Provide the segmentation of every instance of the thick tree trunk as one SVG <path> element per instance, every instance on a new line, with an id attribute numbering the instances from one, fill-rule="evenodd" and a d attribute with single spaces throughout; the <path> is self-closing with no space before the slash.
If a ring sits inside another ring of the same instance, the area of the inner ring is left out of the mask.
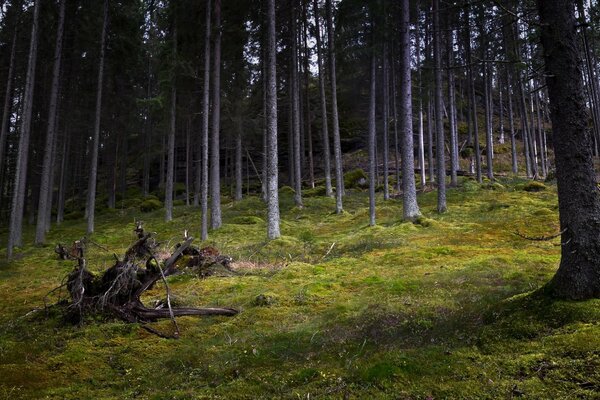
<path id="1" fill-rule="evenodd" d="M 268 0 L 267 5 L 267 74 L 266 111 L 267 119 L 267 147 L 268 151 L 267 162 L 267 235 L 269 239 L 275 239 L 280 237 L 279 218 L 278 183 L 278 157 L 277 134 L 277 88 L 276 65 L 276 47 L 277 43 L 275 29 L 276 25 L 275 12 L 275 0 Z"/>
<path id="2" fill-rule="evenodd" d="M 600 297 L 600 245 L 598 241 L 600 234 L 600 195 L 596 186 L 591 146 L 591 134 L 586 128 L 586 115 L 576 34 L 576 22 L 572 3 L 559 0 L 537 0 L 541 23 L 541 36 L 547 73 L 546 78 L 550 101 L 557 176 L 560 221 L 562 234 L 561 259 L 559 270 L 550 283 L 552 294 L 560 298 L 581 299 Z"/>
<path id="3" fill-rule="evenodd" d="M 214 5 L 214 21 L 215 30 L 213 64 L 213 90 L 212 113 L 211 152 L 210 180 L 211 200 L 211 228 L 216 229 L 220 228 L 222 224 L 221 216 L 220 181 L 220 105 L 221 98 L 220 85 L 221 51 L 221 38 L 222 34 L 221 27 L 221 0 L 215 0 Z"/>
<path id="4" fill-rule="evenodd" d="M 434 36 L 435 87 L 435 104 L 436 140 L 437 138 L 436 149 L 437 172 L 438 178 L 438 198 L 437 209 L 439 213 L 445 212 L 447 208 L 446 203 L 446 178 L 445 155 L 445 135 L 443 123 L 442 82 L 441 59 L 441 41 L 439 0 L 433 0 Z"/>
<path id="5" fill-rule="evenodd" d="M 401 134 L 401 147 L 402 155 L 401 159 L 402 169 L 402 181 L 403 219 L 411 221 L 417 218 L 420 214 L 416 193 L 416 186 L 414 174 L 414 151 L 412 117 L 412 106 L 410 33 L 410 29 L 409 0 L 401 0 L 401 13 L 399 43 L 399 74 L 400 84 L 399 91 L 400 95 L 399 108 L 399 122 Z M 423 142 L 422 113 L 420 109 L 419 154 L 422 181 L 422 185 L 424 185 L 424 165 Z M 417 54 L 419 54 L 419 47 L 417 44 Z M 420 104 L 423 104 L 420 98 Z"/>
<path id="6" fill-rule="evenodd" d="M 35 75 L 37 56 L 37 43 L 39 14 L 40 4 L 41 0 L 36 0 L 34 4 L 34 12 L 32 26 L 28 63 L 25 86 L 23 111 L 15 175 L 13 190 L 12 206 L 11 210 L 7 254 L 8 259 L 12 257 L 14 246 L 22 246 L 22 228 L 25 199 L 27 171 L 28 167 L 29 144 L 31 132 L 32 119 L 33 97 L 35 82 Z"/>
<path id="7" fill-rule="evenodd" d="M 326 0 L 327 29 L 328 33 L 328 47 L 329 55 L 330 77 L 332 96 L 332 122 L 334 153 L 334 158 L 336 181 L 336 213 L 340 214 L 343 210 L 343 204 L 342 200 L 344 193 L 343 171 L 341 146 L 337 100 L 336 65 L 334 40 L 333 17 L 333 9 L 332 0 Z"/>
<path id="8" fill-rule="evenodd" d="M 104 13 L 100 47 L 100 55 L 98 73 L 95 116 L 94 130 L 91 153 L 92 154 L 90 168 L 88 185 L 87 202 L 86 208 L 87 212 L 87 230 L 88 234 L 94 232 L 94 221 L 96 194 L 98 158 L 100 139 L 100 128 L 101 116 L 102 94 L 105 57 L 105 48 L 108 20 L 108 12 L 109 2 L 106 0 L 104 2 Z"/>

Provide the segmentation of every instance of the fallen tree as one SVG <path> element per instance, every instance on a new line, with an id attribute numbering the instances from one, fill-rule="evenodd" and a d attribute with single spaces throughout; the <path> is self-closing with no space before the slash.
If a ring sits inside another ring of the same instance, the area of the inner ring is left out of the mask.
<path id="1" fill-rule="evenodd" d="M 74 323 L 81 323 L 87 314 L 107 313 L 130 323 L 141 323 L 143 328 L 162 337 L 178 337 L 179 331 L 175 318 L 179 316 L 204 316 L 217 315 L 232 316 L 238 314 L 237 310 L 230 308 L 171 308 L 170 291 L 166 277 L 180 272 L 182 267 L 206 272 L 210 266 L 217 264 L 229 269 L 230 257 L 222 256 L 213 248 L 199 249 L 190 245 L 194 237 L 188 237 L 186 232 L 183 242 L 179 243 L 171 254 L 157 251 L 158 246 L 151 233 L 145 233 L 141 223 L 136 223 L 137 240 L 125 252 L 121 259 L 115 254 L 115 264 L 100 275 L 92 274 L 87 267 L 87 261 L 84 255 L 85 240 L 77 241 L 70 250 L 59 244 L 55 249 L 61 258 L 77 260 L 77 264 L 67 278 L 66 283 L 70 299 L 67 309 L 67 318 Z M 152 288 L 159 280 L 163 281 L 166 291 L 166 301 L 153 308 L 145 306 L 140 299 L 144 292 Z M 168 336 L 146 325 L 147 323 L 170 317 L 175 328 L 175 335 Z"/>

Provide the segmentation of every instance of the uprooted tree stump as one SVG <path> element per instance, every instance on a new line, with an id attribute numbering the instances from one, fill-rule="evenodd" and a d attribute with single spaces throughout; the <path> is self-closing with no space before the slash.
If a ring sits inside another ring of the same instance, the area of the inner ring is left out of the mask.
<path id="1" fill-rule="evenodd" d="M 186 268 L 197 268 L 218 263 L 227 268 L 231 258 L 213 254 L 214 252 L 196 248 L 191 245 L 193 238 L 186 235 L 183 242 L 178 244 L 172 254 L 156 253 L 158 246 L 151 233 L 145 233 L 141 224 L 137 222 L 135 231 L 137 235 L 137 241 L 127 249 L 122 259 L 114 255 L 116 263 L 101 275 L 95 275 L 87 270 L 83 241 L 79 241 L 74 245 L 75 251 L 58 244 L 56 251 L 62 259 L 77 259 L 77 264 L 73 271 L 68 275 L 66 284 L 70 298 L 67 316 L 73 323 L 81 323 L 86 314 L 110 314 L 130 323 L 141 323 L 143 328 L 162 337 L 177 337 L 179 332 L 175 317 L 182 316 L 204 316 L 217 315 L 232 316 L 238 314 L 237 310 L 230 308 L 171 308 L 170 290 L 165 277 L 179 272 L 177 265 L 183 256 L 187 256 Z M 162 305 L 156 308 L 150 308 L 144 305 L 140 299 L 143 293 L 154 286 L 160 279 L 165 283 L 167 308 Z M 145 325 L 150 322 L 170 317 L 175 327 L 175 336 L 167 336 Z"/>

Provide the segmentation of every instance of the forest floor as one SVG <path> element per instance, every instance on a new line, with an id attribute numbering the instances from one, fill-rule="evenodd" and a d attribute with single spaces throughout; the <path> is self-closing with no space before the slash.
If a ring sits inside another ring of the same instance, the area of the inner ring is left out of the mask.
<path id="1" fill-rule="evenodd" d="M 334 215 L 334 199 L 306 196 L 304 209 L 294 208 L 290 190 L 281 191 L 282 238 L 267 244 L 263 203 L 254 196 L 235 203 L 224 199 L 222 229 L 210 233 L 210 244 L 234 258 L 238 275 L 200 278 L 186 274 L 168 278 L 174 301 L 177 305 L 235 307 L 241 311 L 236 317 L 180 318 L 181 339 L 161 339 L 135 325 L 113 320 L 89 319 L 81 328 L 64 324 L 56 313 L 27 313 L 44 305 L 44 296 L 72 270 L 75 262 L 58 260 L 53 251 L 55 242 L 69 243 L 85 234 L 85 221 L 68 221 L 51 231 L 47 247 L 24 246 L 13 262 L 0 261 L 0 397 L 15 399 L 177 399 L 334 398 L 355 399 L 528 398 L 533 399 L 600 398 L 600 299 L 583 302 L 549 301 L 539 290 L 553 275 L 559 263 L 560 239 L 533 242 L 516 235 L 543 236 L 559 232 L 556 189 L 551 183 L 540 192 L 524 191 L 525 181 L 509 180 L 480 185 L 464 179 L 459 188 L 448 190 L 448 213 L 437 215 L 435 190 L 418 196 L 424 217 L 414 224 L 401 222 L 401 200 L 378 201 L 376 228 L 368 226 L 367 192 L 349 190 L 342 215 Z M 179 205 L 173 222 L 164 223 L 164 209 L 142 214 L 136 209 L 122 209 L 100 214 L 92 240 L 111 251 L 90 246 L 87 255 L 90 270 L 99 272 L 112 265 L 112 251 L 120 255 L 135 240 L 133 220 L 138 218 L 166 244 L 180 242 L 184 228 L 197 237 L 200 222 L 199 209 Z M 162 284 L 147 293 L 146 302 L 165 298 Z M 169 320 L 153 324 L 156 329 L 172 330 Z M 26 243 L 31 243 L 33 229 L 26 231 Z"/>

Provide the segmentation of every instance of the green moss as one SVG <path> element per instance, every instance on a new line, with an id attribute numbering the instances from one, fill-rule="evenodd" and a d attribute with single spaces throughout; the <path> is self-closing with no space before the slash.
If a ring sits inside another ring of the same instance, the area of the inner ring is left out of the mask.
<path id="1" fill-rule="evenodd" d="M 140 211 L 145 213 L 157 210 L 163 207 L 163 205 L 161 201 L 154 199 L 146 199 L 141 203 L 140 207 Z"/>
<path id="2" fill-rule="evenodd" d="M 344 187 L 348 189 L 354 188 L 358 187 L 363 188 L 368 186 L 367 175 L 364 170 L 359 168 L 346 172 L 344 175 Z"/>
<path id="3" fill-rule="evenodd" d="M 596 398 L 600 372 L 600 300 L 574 302 L 550 300 L 541 289 L 555 273 L 560 257 L 560 245 L 523 240 L 512 233 L 516 230 L 535 237 L 557 231 L 556 189 L 551 185 L 537 195 L 514 189 L 525 180 L 498 178 L 506 190 L 485 190 L 475 182 L 461 176 L 461 188 L 448 190 L 448 213 L 436 214 L 436 191 L 419 194 L 419 204 L 424 215 L 416 224 L 403 222 L 401 201 L 382 202 L 378 193 L 377 227 L 368 227 L 368 193 L 354 190 L 344 198 L 345 213 L 334 214 L 334 199 L 322 196 L 306 197 L 304 209 L 294 208 L 291 191 L 281 203 L 281 239 L 266 242 L 263 201 L 254 195 L 223 206 L 223 228 L 209 232 L 209 241 L 198 246 L 212 245 L 233 258 L 236 273 L 202 279 L 187 274 L 168 278 L 172 302 L 184 306 L 226 306 L 242 311 L 235 317 L 178 318 L 180 340 L 164 340 L 146 332 L 138 325 L 104 319 L 88 320 L 81 328 L 63 324 L 59 307 L 29 314 L 32 309 L 43 306 L 43 299 L 76 264 L 55 259 L 51 247 L 30 246 L 34 227 L 24 226 L 25 247 L 18 249 L 18 259 L 8 263 L 0 253 L 0 300 L 4 306 L 0 319 L 0 393 L 19 398 L 157 398 L 242 398 L 486 398 L 508 398 L 522 392 L 524 398 Z M 92 240 L 111 251 L 91 246 L 86 251 L 89 268 L 96 273 L 103 270 L 135 240 L 130 212 L 98 214 Z M 201 212 L 195 208 L 178 207 L 171 222 L 165 224 L 162 212 L 144 214 L 145 230 L 156 232 L 161 251 L 171 251 L 185 228 L 197 237 Z M 52 228 L 47 241 L 68 243 L 85 233 L 84 220 L 71 220 Z M 143 299 L 148 306 L 165 297 L 165 287 L 160 281 Z M 149 325 L 170 334 L 172 323 L 167 319 Z M 48 298 L 49 305 L 57 301 L 58 290 Z M 71 201 L 74 211 L 80 211 L 77 201 Z M 0 240 L 6 240 L 7 231 L 3 229 Z"/>
<path id="4" fill-rule="evenodd" d="M 286 186 L 282 186 L 279 190 L 279 194 L 282 195 L 291 195 L 295 194 L 295 191 L 292 187 L 285 185 Z"/>
<path id="5" fill-rule="evenodd" d="M 529 192 L 538 192 L 546 190 L 547 188 L 545 184 L 541 182 L 537 181 L 531 181 L 523 186 L 523 190 Z"/>
<path id="6" fill-rule="evenodd" d="M 263 224 L 264 220 L 262 218 L 255 216 L 240 216 L 232 219 L 230 223 L 244 225 L 248 225 Z"/>
<path id="7" fill-rule="evenodd" d="M 303 196 L 306 197 L 310 197 L 325 196 L 326 194 L 326 190 L 325 186 L 315 186 L 315 188 L 311 188 L 303 191 Z"/>

